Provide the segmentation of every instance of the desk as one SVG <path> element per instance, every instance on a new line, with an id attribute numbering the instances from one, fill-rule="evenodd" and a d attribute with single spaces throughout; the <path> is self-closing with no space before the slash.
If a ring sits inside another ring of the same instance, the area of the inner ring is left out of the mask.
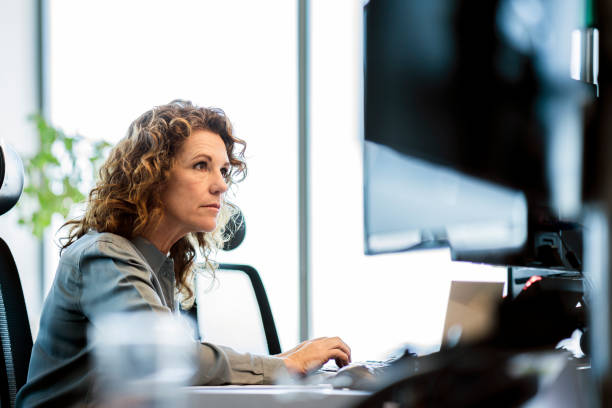
<path id="1" fill-rule="evenodd" d="M 317 385 L 279 385 L 223 386 L 195 386 L 183 388 L 184 407 L 206 407 L 225 408 L 230 407 L 267 408 L 282 408 L 286 407 L 299 408 L 328 408 L 353 407 L 369 396 L 371 392 L 343 389 L 335 389 L 326 383 Z M 516 373 L 527 370 L 540 373 L 539 390 L 532 398 L 520 406 L 527 408 L 553 407 L 558 408 L 580 408 L 593 405 L 591 395 L 593 389 L 590 383 L 590 370 L 578 365 L 575 360 L 567 360 L 566 354 L 557 352 L 549 353 L 524 353 L 519 355 L 510 366 L 511 370 L 521 369 Z M 472 393 L 481 393 L 482 389 L 474 388 Z"/>
<path id="2" fill-rule="evenodd" d="M 369 392 L 352 390 L 337 390 L 328 385 L 306 385 L 302 386 L 294 385 L 287 386 L 283 385 L 276 386 L 266 385 L 253 385 L 249 386 L 196 386 L 183 388 L 187 395 L 186 407 L 213 407 L 217 408 L 236 407 L 262 408 L 275 407 L 310 408 L 316 407 L 327 408 L 352 407 L 371 394 Z"/>

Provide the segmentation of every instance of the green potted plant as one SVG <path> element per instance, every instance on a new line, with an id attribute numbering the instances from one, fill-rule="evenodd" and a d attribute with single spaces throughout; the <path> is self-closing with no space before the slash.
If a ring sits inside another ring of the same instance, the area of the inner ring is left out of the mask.
<path id="1" fill-rule="evenodd" d="M 39 139 L 39 149 L 32 157 L 24 159 L 25 179 L 25 185 L 22 199 L 20 203 L 19 223 L 28 226 L 36 237 L 41 238 L 45 230 L 51 223 L 54 214 L 59 214 L 66 219 L 73 205 L 84 201 L 93 181 L 96 177 L 95 173 L 99 165 L 104 158 L 110 146 L 106 141 L 91 141 L 79 135 L 70 136 L 48 123 L 42 115 L 34 114 L 29 118 L 36 126 Z M 89 172 L 92 177 L 84 177 Z"/>

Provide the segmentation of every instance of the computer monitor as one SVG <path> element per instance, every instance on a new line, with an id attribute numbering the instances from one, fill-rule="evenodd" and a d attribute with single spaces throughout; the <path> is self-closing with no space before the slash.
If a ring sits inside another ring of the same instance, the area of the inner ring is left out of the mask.
<path id="1" fill-rule="evenodd" d="M 581 205 L 581 179 L 582 107 L 590 90 L 570 77 L 571 31 L 580 26 L 580 2 L 544 0 L 523 1 L 397 0 L 371 0 L 364 5 L 364 193 L 365 247 L 368 254 L 398 251 L 427 247 L 450 246 L 454 258 L 506 265 L 523 265 L 580 269 L 581 227 L 575 223 Z"/>

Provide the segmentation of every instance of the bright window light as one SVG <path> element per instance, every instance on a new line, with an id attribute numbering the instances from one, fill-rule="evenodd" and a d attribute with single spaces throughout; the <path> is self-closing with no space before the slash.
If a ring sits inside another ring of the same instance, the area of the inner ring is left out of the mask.
<path id="1" fill-rule="evenodd" d="M 68 132 L 77 132 L 92 139 L 105 139 L 112 143 L 123 137 L 131 121 L 149 108 L 178 98 L 191 100 L 198 105 L 219 107 L 225 110 L 234 125 L 236 135 L 247 142 L 248 177 L 236 190 L 236 200 L 245 215 L 249 231 L 241 248 L 218 257 L 219 261 L 250 264 L 260 272 L 268 293 L 282 344 L 288 347 L 297 342 L 298 323 L 297 282 L 298 277 L 297 244 L 297 24 L 295 1 L 269 0 L 255 2 L 235 0 L 213 1 L 189 0 L 167 1 L 136 0 L 118 1 L 49 0 L 48 77 L 49 113 L 53 123 Z M 48 287 L 57 264 L 57 248 L 51 243 L 47 251 L 49 258 Z"/>

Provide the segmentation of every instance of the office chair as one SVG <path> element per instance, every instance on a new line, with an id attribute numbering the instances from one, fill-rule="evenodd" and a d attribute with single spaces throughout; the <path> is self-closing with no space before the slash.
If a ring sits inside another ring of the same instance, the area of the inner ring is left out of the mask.
<path id="1" fill-rule="evenodd" d="M 200 336 L 202 340 L 225 345 L 256 354 L 277 354 L 281 352 L 280 344 L 272 313 L 263 283 L 256 269 L 249 265 L 221 263 L 216 272 L 216 282 L 212 282 L 202 275 L 198 276 L 196 283 L 197 318 Z M 246 229 L 243 216 L 240 211 L 230 221 L 227 228 L 230 232 L 232 238 L 226 243 L 223 249 L 229 251 L 239 246 L 244 238 Z"/>
<path id="2" fill-rule="evenodd" d="M 29 362 L 33 343 L 23 293 L 17 268 L 9 247 L 4 240 L 0 237 L 0 352 L 2 359 L 0 365 L 0 406 L 7 407 L 14 407 L 17 391 L 26 383 Z M 22 192 L 24 172 L 21 160 L 17 154 L 7 145 L 0 142 L 0 216 L 10 210 L 17 202 Z"/>

